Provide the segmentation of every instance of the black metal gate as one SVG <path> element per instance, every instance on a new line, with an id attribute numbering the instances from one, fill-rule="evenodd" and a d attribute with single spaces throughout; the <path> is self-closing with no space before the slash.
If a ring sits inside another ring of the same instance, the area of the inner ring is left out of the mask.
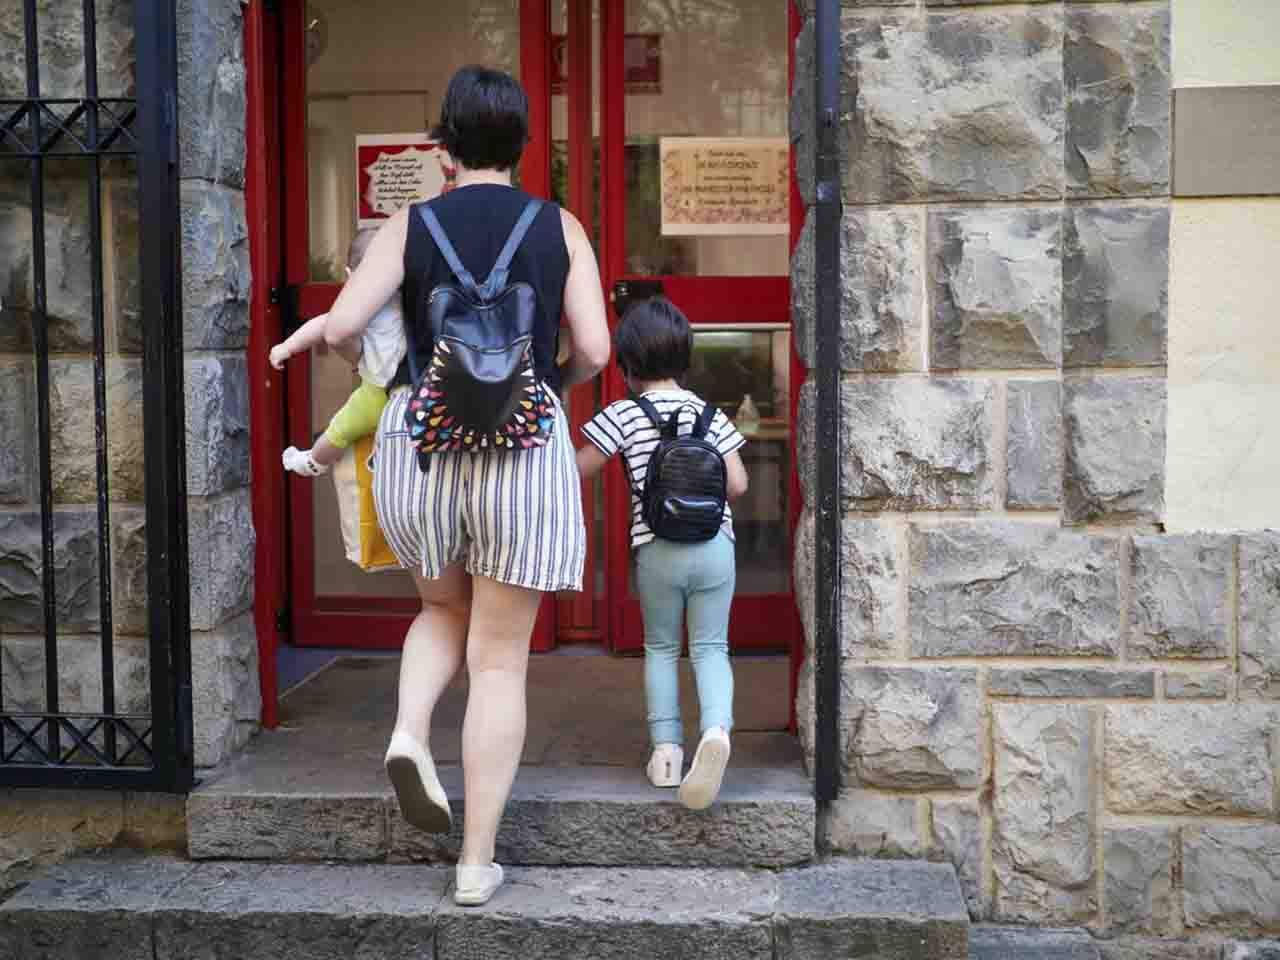
<path id="1" fill-rule="evenodd" d="M 175 4 L 170 0 L 134 0 L 131 20 L 123 0 L 23 0 L 23 34 L 0 37 L 0 43 L 25 55 L 25 86 L 0 92 L 0 170 L 10 232 L 30 230 L 29 256 L 10 278 L 0 339 L 0 351 L 14 354 L 8 368 L 32 407 L 27 510 L 0 506 L 10 537 L 0 537 L 0 561 L 12 576 L 0 576 L 0 669 L 14 675 L 0 678 L 0 786 L 70 786 L 185 791 L 193 784 L 193 761 L 180 288 Z M 124 621 L 120 570 L 121 516 L 136 515 L 135 539 L 146 558 L 137 562 L 132 626 Z M 130 421 L 140 391 L 143 409 L 135 449 L 128 446 L 113 421 Z M 26 558 L 18 541 L 24 522 L 31 538 Z M 22 477 L 11 484 L 10 503 L 23 497 Z M 136 689 L 126 704 L 117 700 L 132 678 Z M 83 290 L 79 312 L 63 302 Z M 87 217 L 72 208 L 81 197 Z M 21 66 L 0 77 L 22 77 Z"/>

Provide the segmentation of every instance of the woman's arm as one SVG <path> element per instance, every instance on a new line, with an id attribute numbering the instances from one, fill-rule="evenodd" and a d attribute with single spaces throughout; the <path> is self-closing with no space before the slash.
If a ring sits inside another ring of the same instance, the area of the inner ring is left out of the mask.
<path id="1" fill-rule="evenodd" d="M 561 210 L 562 222 L 570 264 L 564 292 L 563 311 L 572 336 L 572 353 L 561 369 L 562 390 L 589 380 L 600 372 L 609 361 L 610 341 L 606 308 L 601 287 L 601 280 L 595 254 L 585 231 L 577 219 L 567 211 Z"/>
<path id="2" fill-rule="evenodd" d="M 281 343 L 271 348 L 269 358 L 271 365 L 277 370 L 282 370 L 287 359 L 296 354 L 309 350 L 325 339 L 325 328 L 328 315 L 322 314 L 311 319 Z"/>
<path id="3" fill-rule="evenodd" d="M 324 337 L 328 344 L 335 347 L 359 337 L 375 314 L 401 287 L 404 277 L 403 263 L 409 210 L 408 206 L 395 214 L 378 230 L 361 261 L 343 287 L 329 312 Z"/>
<path id="4" fill-rule="evenodd" d="M 608 457 L 592 444 L 588 443 L 577 450 L 576 457 L 578 469 L 581 477 L 588 480 L 596 476 L 608 461 Z"/>

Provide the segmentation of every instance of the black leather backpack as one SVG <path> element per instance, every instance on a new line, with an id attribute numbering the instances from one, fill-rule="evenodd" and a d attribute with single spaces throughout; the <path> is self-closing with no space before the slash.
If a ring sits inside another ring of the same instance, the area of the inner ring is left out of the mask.
<path id="1" fill-rule="evenodd" d="M 527 282 L 508 283 L 510 263 L 543 204 L 535 197 L 525 206 L 484 285 L 478 284 L 457 255 L 440 222 L 427 203 L 416 208 L 458 284 L 441 284 L 430 290 L 426 313 L 433 338 L 433 352 L 426 371 L 417 371 L 411 323 L 407 323 L 409 367 L 414 389 L 404 415 L 422 469 L 427 470 L 429 454 L 445 451 L 482 452 L 492 450 L 514 451 L 547 444 L 555 421 L 553 401 L 537 377 L 533 365 L 533 333 L 537 310 L 536 293 Z"/>
<path id="2" fill-rule="evenodd" d="M 643 518 L 656 537 L 673 542 L 694 543 L 712 540 L 721 528 L 727 499 L 727 469 L 723 456 L 707 436 L 718 409 L 706 403 L 688 434 L 679 434 L 679 407 L 664 421 L 651 401 L 641 395 L 634 400 L 659 432 L 659 443 L 650 455 L 643 490 L 636 493 L 642 504 Z"/>

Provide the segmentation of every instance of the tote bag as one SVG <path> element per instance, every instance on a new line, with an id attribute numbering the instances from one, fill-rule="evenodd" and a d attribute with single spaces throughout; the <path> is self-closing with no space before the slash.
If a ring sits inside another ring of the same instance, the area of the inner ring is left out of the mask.
<path id="1" fill-rule="evenodd" d="M 373 448 L 374 437 L 370 435 L 362 438 L 351 445 L 331 471 L 338 500 L 340 525 L 347 559 L 368 573 L 400 568 L 377 522 L 372 490 L 373 476 L 368 464 Z"/>

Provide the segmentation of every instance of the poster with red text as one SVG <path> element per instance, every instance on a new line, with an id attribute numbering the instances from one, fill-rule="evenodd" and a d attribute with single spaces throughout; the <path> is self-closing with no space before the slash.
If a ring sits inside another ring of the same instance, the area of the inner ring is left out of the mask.
<path id="1" fill-rule="evenodd" d="M 452 189 L 455 172 L 451 159 L 439 143 L 420 133 L 361 135 L 356 137 L 357 193 L 357 213 L 358 227 L 376 227 L 406 205 L 433 198 Z"/>

